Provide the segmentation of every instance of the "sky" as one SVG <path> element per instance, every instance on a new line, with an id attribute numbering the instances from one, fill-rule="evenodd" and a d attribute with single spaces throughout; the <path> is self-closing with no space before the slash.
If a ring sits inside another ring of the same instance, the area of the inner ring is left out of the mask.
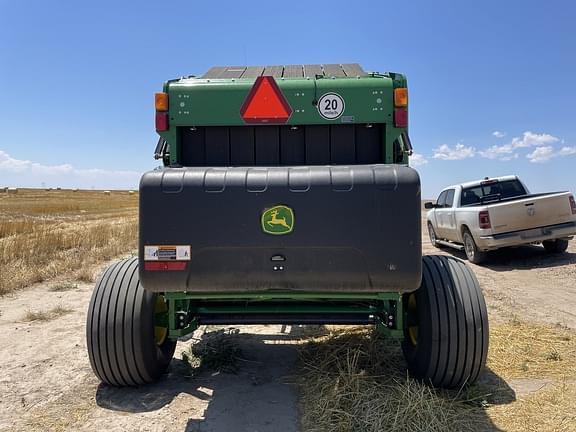
<path id="1" fill-rule="evenodd" d="M 229 2 L 155 1 L 111 2 L 0 0 L 0 186 L 27 187 L 136 188 L 141 173 L 158 165 L 151 157 L 155 146 L 153 95 L 167 79 L 204 72 L 213 65 L 252 64 L 360 63 L 366 70 L 402 72 L 408 76 L 410 103 L 409 133 L 416 152 L 411 163 L 421 174 L 423 198 L 432 198 L 447 185 L 490 176 L 518 174 L 533 192 L 576 189 L 576 3 L 569 1 L 504 1 L 316 2 L 294 1 L 286 3 L 257 1 Z"/>

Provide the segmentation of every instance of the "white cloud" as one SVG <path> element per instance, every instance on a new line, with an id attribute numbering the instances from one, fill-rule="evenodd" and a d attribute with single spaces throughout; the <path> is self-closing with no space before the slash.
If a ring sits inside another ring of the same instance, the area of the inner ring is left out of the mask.
<path id="1" fill-rule="evenodd" d="M 510 143 L 513 148 L 525 148 L 533 146 L 546 146 L 560 141 L 559 138 L 549 134 L 538 134 L 527 131 L 520 137 L 514 137 Z"/>
<path id="2" fill-rule="evenodd" d="M 569 147 L 565 146 L 558 150 L 551 146 L 540 146 L 526 156 L 532 163 L 542 163 L 550 161 L 551 159 L 563 156 L 567 156 L 576 155 L 576 146 Z"/>
<path id="3" fill-rule="evenodd" d="M 488 159 L 506 161 L 517 159 L 519 155 L 516 150 L 523 148 L 536 147 L 542 146 L 547 147 L 560 141 L 560 139 L 550 134 L 539 134 L 528 131 L 526 131 L 521 136 L 512 138 L 511 142 L 501 145 L 493 145 L 484 150 L 479 151 L 478 154 L 483 157 Z M 539 152 L 533 152 L 537 158 L 539 153 L 544 155 L 544 151 Z M 492 135 L 497 136 L 495 131 Z"/>
<path id="4" fill-rule="evenodd" d="M 549 161 L 551 158 L 555 157 L 554 150 L 553 146 L 540 146 L 530 153 L 525 156 L 533 163 L 541 163 Z"/>
<path id="5" fill-rule="evenodd" d="M 460 160 L 473 157 L 476 155 L 476 149 L 473 147 L 466 146 L 458 142 L 454 147 L 444 144 L 435 149 L 434 148 L 434 153 L 433 158 L 437 159 L 446 160 Z"/>
<path id="6" fill-rule="evenodd" d="M 427 164 L 428 164 L 428 160 L 421 154 L 417 153 L 413 153 L 410 158 L 410 165 L 415 167 L 417 166 L 421 166 Z"/>
<path id="7" fill-rule="evenodd" d="M 560 157 L 561 156 L 565 156 L 572 155 L 576 154 L 576 146 L 571 146 L 573 147 L 562 147 L 559 152 Z"/>
<path id="8" fill-rule="evenodd" d="M 542 146 L 537 148 L 526 156 L 531 162 L 536 163 L 541 163 L 546 162 L 554 158 L 565 156 L 576 155 L 576 146 L 570 147 L 563 147 L 559 150 L 557 150 L 551 146 Z"/>
<path id="9" fill-rule="evenodd" d="M 518 136 L 513 138 L 507 143 L 500 145 L 494 145 L 478 150 L 472 146 L 466 146 L 462 143 L 458 143 L 453 146 L 443 144 L 433 150 L 433 159 L 448 160 L 454 161 L 470 158 L 478 156 L 492 160 L 507 161 L 515 160 L 522 156 L 524 156 L 532 162 L 537 163 L 546 162 L 553 158 L 564 156 L 576 155 L 576 146 L 564 146 L 564 140 L 550 134 L 527 131 Z M 412 165 L 416 166 L 425 164 L 429 161 L 423 155 L 415 154 L 412 158 Z M 491 134 L 498 138 L 505 136 L 504 132 L 495 131 Z M 526 154 L 522 149 L 532 149 L 530 153 Z M 562 146 L 559 150 L 556 146 Z"/>
<path id="10" fill-rule="evenodd" d="M 21 187 L 38 187 L 43 184 L 54 187 L 85 188 L 116 188 L 131 189 L 137 187 L 141 173 L 134 171 L 112 170 L 105 170 L 96 168 L 88 169 L 78 169 L 69 164 L 53 165 L 46 165 L 36 162 L 14 158 L 0 149 L 0 184 L 11 185 Z"/>
<path id="11" fill-rule="evenodd" d="M 500 146 L 494 145 L 484 150 L 479 151 L 478 154 L 482 157 L 495 160 L 507 161 L 518 158 L 518 154 L 514 152 L 516 150 L 509 144 Z"/>

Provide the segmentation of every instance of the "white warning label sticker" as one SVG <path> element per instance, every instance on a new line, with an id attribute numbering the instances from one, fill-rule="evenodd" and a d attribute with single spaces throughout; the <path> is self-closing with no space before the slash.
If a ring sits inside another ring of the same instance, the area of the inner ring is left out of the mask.
<path id="1" fill-rule="evenodd" d="M 146 245 L 144 248 L 144 261 L 171 261 L 175 260 L 180 261 L 186 261 L 191 259 L 191 247 L 188 245 Z"/>
<path id="2" fill-rule="evenodd" d="M 321 116 L 325 119 L 330 120 L 334 120 L 339 118 L 343 114 L 345 107 L 345 103 L 343 98 L 339 94 L 333 93 L 326 93 L 320 97 L 317 106 L 318 111 Z"/>

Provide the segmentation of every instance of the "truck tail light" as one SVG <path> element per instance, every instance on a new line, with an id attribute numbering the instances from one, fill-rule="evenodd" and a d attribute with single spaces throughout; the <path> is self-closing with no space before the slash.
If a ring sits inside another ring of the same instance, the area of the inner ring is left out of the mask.
<path id="1" fill-rule="evenodd" d="M 168 113 L 166 112 L 156 112 L 155 122 L 155 126 L 157 131 L 164 131 L 168 130 Z"/>
<path id="2" fill-rule="evenodd" d="M 394 89 L 394 103 L 395 107 L 406 107 L 408 104 L 408 93 L 407 88 L 398 88 Z"/>
<path id="3" fill-rule="evenodd" d="M 572 214 L 575 215 L 576 213 L 576 203 L 575 199 L 573 195 L 570 195 L 569 198 L 571 210 Z"/>
<path id="4" fill-rule="evenodd" d="M 495 179 L 489 179 L 487 176 L 484 181 L 481 182 L 482 187 L 483 186 L 492 185 L 498 183 L 499 181 Z"/>
<path id="5" fill-rule="evenodd" d="M 396 108 L 394 111 L 394 124 L 396 128 L 406 128 L 408 123 L 408 110 L 405 108 Z"/>
<path id="6" fill-rule="evenodd" d="M 491 227 L 491 223 L 489 213 L 488 211 L 480 211 L 479 216 L 479 228 L 482 229 L 490 229 Z"/>

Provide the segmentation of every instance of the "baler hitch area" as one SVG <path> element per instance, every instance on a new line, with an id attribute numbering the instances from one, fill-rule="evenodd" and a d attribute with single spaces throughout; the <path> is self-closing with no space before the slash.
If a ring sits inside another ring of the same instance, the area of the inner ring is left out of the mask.
<path id="1" fill-rule="evenodd" d="M 245 299 L 223 295 L 216 299 L 210 295 L 186 293 L 165 293 L 169 312 L 169 338 L 175 340 L 191 333 L 201 325 L 281 324 L 302 325 L 330 324 L 335 325 L 376 325 L 380 333 L 387 337 L 403 338 L 402 295 L 397 293 L 373 294 L 363 299 L 351 298 L 343 298 L 334 300 L 339 294 L 299 294 L 290 293 L 283 295 L 276 293 L 270 296 L 259 294 L 247 294 Z"/>

